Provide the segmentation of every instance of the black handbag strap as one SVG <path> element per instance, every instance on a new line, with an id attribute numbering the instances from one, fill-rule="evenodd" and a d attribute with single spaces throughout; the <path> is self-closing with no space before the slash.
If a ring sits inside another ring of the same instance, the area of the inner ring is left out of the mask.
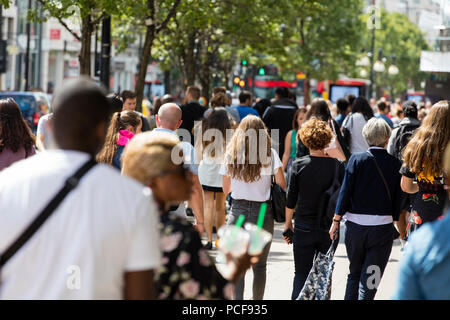
<path id="1" fill-rule="evenodd" d="M 71 176 L 65 181 L 65 185 L 26 229 L 0 256 L 0 270 L 15 253 L 33 236 L 50 216 L 62 202 L 69 193 L 78 185 L 80 180 L 96 163 L 95 159 L 91 158 Z"/>
<path id="2" fill-rule="evenodd" d="M 389 198 L 392 203 L 392 199 L 390 191 L 386 180 L 383 173 L 376 160 L 373 154 L 368 150 L 367 152 L 373 160 L 376 166 L 378 172 L 382 179 Z"/>
<path id="3" fill-rule="evenodd" d="M 339 164 L 336 160 L 335 162 L 335 167 L 333 175 L 333 179 L 330 186 L 326 189 L 325 190 L 324 194 L 323 194 L 321 199 L 321 203 L 323 203 L 325 195 L 325 192 L 334 186 L 339 178 Z M 320 228 L 321 228 L 321 223 L 323 215 L 323 212 L 319 212 L 317 215 L 317 227 Z M 325 207 L 322 209 L 326 210 L 326 206 L 324 203 Z"/>

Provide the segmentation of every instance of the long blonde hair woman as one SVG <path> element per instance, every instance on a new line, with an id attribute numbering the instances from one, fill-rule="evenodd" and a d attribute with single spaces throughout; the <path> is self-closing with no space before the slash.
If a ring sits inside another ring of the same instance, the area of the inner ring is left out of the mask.
<path id="1" fill-rule="evenodd" d="M 222 180 L 223 190 L 225 194 L 231 193 L 232 200 L 231 213 L 227 224 L 234 224 L 240 214 L 245 215 L 245 222 L 250 222 L 256 224 L 260 208 L 263 202 L 268 203 L 270 196 L 272 174 L 274 174 L 276 183 L 285 189 L 286 185 L 281 161 L 276 151 L 271 148 L 271 140 L 265 125 L 258 116 L 248 115 L 242 121 L 236 130 L 226 150 L 225 161 L 219 172 L 223 176 Z M 266 278 L 266 266 L 271 242 L 265 248 L 257 264 L 253 266 L 254 277 L 253 284 L 253 300 L 263 300 Z M 263 225 L 264 229 L 273 234 L 274 224 L 272 209 L 269 203 L 266 213 Z M 244 289 L 244 277 L 236 284 L 235 299 L 242 300 Z"/>
<path id="2" fill-rule="evenodd" d="M 412 207 L 413 211 L 412 214 L 416 216 L 415 223 L 418 226 L 425 222 L 430 222 L 442 215 L 447 195 L 445 189 L 443 162 L 445 149 L 450 140 L 450 110 L 448 101 L 440 101 L 431 107 L 430 112 L 405 148 L 404 157 L 404 165 L 401 170 L 402 176 L 401 184 L 403 191 L 411 194 L 415 194 Z M 415 177 L 417 180 L 417 184 L 413 183 Z"/>

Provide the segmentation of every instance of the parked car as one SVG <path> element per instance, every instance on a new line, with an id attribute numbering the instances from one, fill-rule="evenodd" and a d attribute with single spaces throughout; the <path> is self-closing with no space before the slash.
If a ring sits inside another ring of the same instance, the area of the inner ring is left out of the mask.
<path id="1" fill-rule="evenodd" d="M 28 123 L 33 133 L 36 133 L 37 127 L 40 117 L 48 113 L 50 109 L 50 105 L 49 100 L 45 93 L 41 92 L 0 92 L 0 99 L 12 98 L 18 104 L 24 118 Z"/>

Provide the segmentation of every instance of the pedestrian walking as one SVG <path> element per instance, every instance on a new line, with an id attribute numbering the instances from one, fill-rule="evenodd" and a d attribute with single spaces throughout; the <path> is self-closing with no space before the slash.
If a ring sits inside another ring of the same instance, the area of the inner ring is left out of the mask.
<path id="1" fill-rule="evenodd" d="M 275 144 L 275 147 L 278 147 L 280 156 L 284 154 L 284 143 L 286 135 L 292 128 L 291 124 L 298 107 L 295 102 L 288 98 L 290 94 L 288 88 L 284 87 L 278 87 L 275 91 L 275 100 L 272 105 L 266 109 L 262 117 L 263 120 Z"/>
<path id="2" fill-rule="evenodd" d="M 36 140 L 27 123 L 23 118 L 18 105 L 13 99 L 9 98 L 0 100 L 0 171 L 8 167 L 15 162 L 19 161 L 34 155 L 36 151 L 34 147 Z"/>
<path id="3" fill-rule="evenodd" d="M 227 255 L 227 263 L 223 277 L 216 269 L 214 263 L 203 247 L 200 236 L 188 221 L 169 212 L 171 203 L 184 201 L 190 198 L 192 190 L 192 172 L 182 164 L 175 164 L 172 155 L 181 151 L 180 142 L 176 136 L 167 132 L 160 131 L 155 133 L 145 133 L 136 136 L 127 147 L 124 156 L 124 166 L 123 173 L 150 187 L 160 212 L 160 225 L 161 249 L 163 253 L 163 264 L 157 274 L 157 289 L 158 299 L 232 299 L 235 284 L 250 266 L 251 258 L 246 252 L 235 258 Z"/>
<path id="4" fill-rule="evenodd" d="M 255 109 L 251 107 L 252 105 L 253 98 L 251 92 L 244 90 L 239 95 L 239 105 L 235 107 L 239 115 L 239 122 L 248 115 L 250 114 L 255 115 L 259 117 L 258 113 Z"/>
<path id="5" fill-rule="evenodd" d="M 123 111 L 128 110 L 137 112 L 136 109 L 137 97 L 135 92 L 127 90 L 123 90 L 125 91 L 122 91 L 121 95 L 123 102 Z M 142 126 L 142 132 L 145 132 L 150 130 L 150 126 L 146 117 L 140 112 L 137 113 L 141 116 Z"/>
<path id="6" fill-rule="evenodd" d="M 108 129 L 104 146 L 97 156 L 97 161 L 111 165 L 120 171 L 121 169 L 121 157 L 124 149 L 128 142 L 132 139 L 134 135 L 141 132 L 142 124 L 140 115 L 134 111 L 128 110 L 114 113 L 110 123 Z"/>
<path id="7" fill-rule="evenodd" d="M 342 126 L 343 122 L 348 114 L 351 112 L 351 106 L 350 102 L 347 99 L 343 98 L 339 98 L 336 103 L 337 109 L 337 116 L 333 119 L 337 122 L 340 128 Z"/>
<path id="8" fill-rule="evenodd" d="M 352 111 L 345 119 L 343 123 L 343 128 L 348 129 L 350 144 L 349 148 L 351 154 L 360 152 L 364 152 L 370 147 L 367 143 L 362 134 L 362 130 L 367 121 L 373 117 L 374 115 L 373 111 L 366 98 L 359 96 L 354 102 L 352 107 Z"/>
<path id="9" fill-rule="evenodd" d="M 271 139 L 264 124 L 260 118 L 251 114 L 242 120 L 226 149 L 225 161 L 219 172 L 223 177 L 223 190 L 226 195 L 231 192 L 232 201 L 231 210 L 227 224 L 231 225 L 236 223 L 237 219 L 241 214 L 245 216 L 245 221 L 256 224 L 262 203 L 269 203 L 264 219 L 263 228 L 273 235 L 274 227 L 274 217 L 270 203 L 271 193 L 272 177 L 281 188 L 286 189 L 286 184 L 281 161 L 277 153 L 271 146 Z M 270 250 L 271 242 L 269 242 L 264 249 L 257 264 L 252 267 L 254 276 L 253 285 L 253 300 L 262 300 L 264 296 L 266 277 L 267 258 Z M 243 277 L 237 282 L 235 300 L 243 300 L 245 277 Z"/>
<path id="10" fill-rule="evenodd" d="M 210 108 L 207 109 L 204 113 L 203 117 L 206 118 L 211 114 L 213 110 L 220 107 L 224 108 L 226 107 L 228 102 L 228 98 L 226 97 L 225 93 L 221 92 L 219 92 L 214 95 L 213 96 L 210 101 Z"/>
<path id="11" fill-rule="evenodd" d="M 350 152 L 345 142 L 339 126 L 337 122 L 332 118 L 330 111 L 329 105 L 325 99 L 317 98 L 312 101 L 311 106 L 307 114 L 306 119 L 308 120 L 314 117 L 320 120 L 327 122 L 332 132 L 333 137 L 329 146 L 324 150 L 328 155 L 341 161 L 347 161 L 350 157 Z"/>
<path id="12" fill-rule="evenodd" d="M 403 162 L 403 153 L 406 146 L 421 124 L 417 117 L 418 113 L 417 106 L 414 101 L 406 101 L 402 107 L 402 111 L 405 116 L 401 121 L 396 129 L 393 129 L 387 149 L 388 153 L 396 157 Z M 406 230 L 411 204 L 410 195 L 405 193 L 403 196 L 404 202 L 402 206 L 402 212 L 400 213 L 399 220 L 397 224 L 402 246 L 404 246 L 406 238 Z"/>
<path id="13" fill-rule="evenodd" d="M 433 106 L 422 124 L 417 130 L 407 145 L 404 151 L 404 162 L 400 172 L 402 173 L 401 186 L 403 191 L 410 194 L 414 194 L 412 202 L 412 215 L 409 219 L 410 223 L 407 231 L 407 235 L 415 229 L 420 227 L 424 223 L 433 221 L 443 214 L 446 198 L 443 163 L 445 148 L 450 140 L 450 113 L 448 101 L 440 101 Z M 417 183 L 413 182 L 417 179 Z"/>
<path id="14" fill-rule="evenodd" d="M 285 141 L 284 153 L 282 157 L 283 169 L 284 172 L 287 172 L 287 177 L 289 177 L 289 174 L 292 163 L 296 159 L 298 141 L 299 139 L 298 134 L 299 130 L 304 122 L 305 122 L 306 118 L 307 111 L 305 107 L 300 107 L 296 112 L 293 119 L 292 124 L 292 130 L 288 132 L 286 136 Z"/>
<path id="15" fill-rule="evenodd" d="M 52 122 L 51 120 L 53 116 L 53 113 L 49 113 L 47 114 L 42 116 L 39 120 L 36 133 L 36 146 L 39 151 L 44 151 L 50 148 L 54 147 L 54 142 L 51 124 Z"/>
<path id="16" fill-rule="evenodd" d="M 450 300 L 450 275 L 448 271 L 450 268 L 450 211 L 440 220 L 429 223 L 413 234 L 406 249 L 399 266 L 399 275 L 395 291 L 393 295 L 393 299 L 398 300 Z M 445 165 L 446 176 L 450 176 L 450 144 L 446 148 Z M 447 179 L 447 186 L 450 187 L 449 181 Z"/>
<path id="17" fill-rule="evenodd" d="M 316 118 L 312 118 L 303 124 L 299 132 L 303 144 L 308 147 L 310 154 L 294 161 L 289 179 L 290 183 L 287 192 L 286 213 L 285 232 L 292 232 L 291 237 L 283 235 L 284 240 L 288 243 L 293 243 L 295 274 L 291 299 L 296 300 L 302 288 L 313 265 L 313 260 L 318 252 L 326 253 L 330 247 L 331 241 L 328 232 L 332 222 L 332 216 L 325 218 L 327 224 L 323 224 L 322 217 L 325 213 L 320 211 L 321 200 L 324 194 L 334 183 L 336 178 L 341 184 L 344 176 L 344 165 L 336 159 L 329 157 L 324 151 L 331 141 L 332 133 L 327 123 Z M 295 221 L 294 226 L 291 222 L 295 210 Z"/>
<path id="18" fill-rule="evenodd" d="M 391 128 L 392 129 L 394 128 L 394 124 L 388 115 L 389 115 L 390 109 L 389 105 L 385 102 L 384 101 L 380 101 L 377 105 L 378 111 L 377 117 L 380 118 L 381 118 L 386 121 Z"/>
<path id="19" fill-rule="evenodd" d="M 46 151 L 20 162 L 0 173 L 0 256 L 37 217 L 40 213 L 61 190 L 65 190 L 75 182 L 75 189 L 65 197 L 52 214 L 2 268 L 0 299 L 146 299 L 155 298 L 153 276 L 160 263 L 159 237 L 157 226 L 157 210 L 151 196 L 151 191 L 132 179 L 121 176 L 118 171 L 104 164 L 97 164 L 87 171 L 77 185 L 73 173 L 95 164 L 93 159 L 103 144 L 110 115 L 110 106 L 106 98 L 106 92 L 90 80 L 83 79 L 68 82 L 56 92 L 53 102 L 54 112 L 54 136 L 58 149 Z"/>
<path id="20" fill-rule="evenodd" d="M 194 127 L 194 122 L 203 119 L 204 113 L 207 109 L 199 104 L 200 94 L 200 88 L 196 86 L 189 86 L 186 91 L 186 104 L 181 106 L 182 116 L 182 122 L 179 129 L 183 129 L 187 131 L 186 134 L 192 135 L 192 131 Z M 190 143 L 194 144 L 193 139 L 190 139 Z"/>
<path id="21" fill-rule="evenodd" d="M 401 209 L 400 168 L 402 163 L 398 159 L 388 154 L 386 148 L 391 132 L 389 125 L 382 119 L 374 118 L 369 120 L 363 128 L 362 133 L 370 148 L 365 152 L 357 153 L 352 155 L 346 167 L 344 179 L 339 195 L 336 210 L 329 233 L 331 239 L 339 226 L 341 219 L 345 219 L 345 244 L 350 265 L 345 296 L 345 300 L 373 300 L 377 291 L 378 283 L 373 286 L 369 284 L 369 277 L 376 271 L 377 279 L 381 279 L 390 255 L 396 231 L 393 222 L 398 220 Z"/>
<path id="22" fill-rule="evenodd" d="M 216 230 L 225 224 L 226 217 L 225 206 L 225 195 L 222 188 L 222 178 L 219 172 L 220 168 L 223 163 L 227 139 L 227 130 L 234 128 L 234 123 L 232 119 L 224 108 L 217 108 L 205 119 L 201 123 L 201 139 L 197 139 L 196 145 L 198 158 L 200 161 L 198 172 L 199 179 L 202 186 L 204 203 L 203 203 L 205 228 L 207 239 L 206 249 L 211 250 L 213 241 L 213 227 L 215 224 Z M 223 94 L 219 93 L 214 98 Z"/>
<path id="23" fill-rule="evenodd" d="M 183 150 L 183 164 L 188 167 L 192 174 L 193 188 L 190 201 L 192 205 L 193 211 L 196 221 L 195 227 L 201 235 L 203 235 L 204 229 L 203 195 L 201 186 L 198 175 L 198 161 L 195 150 L 192 144 L 183 140 L 181 146 Z M 176 131 L 182 123 L 182 112 L 180 107 L 173 103 L 168 103 L 161 106 L 156 117 L 157 128 L 153 129 L 151 133 L 155 133 L 163 131 L 167 132 L 177 137 L 179 136 Z M 186 217 L 185 211 L 180 213 L 185 219 Z M 179 204 L 176 204 L 173 209 L 175 211 Z"/>

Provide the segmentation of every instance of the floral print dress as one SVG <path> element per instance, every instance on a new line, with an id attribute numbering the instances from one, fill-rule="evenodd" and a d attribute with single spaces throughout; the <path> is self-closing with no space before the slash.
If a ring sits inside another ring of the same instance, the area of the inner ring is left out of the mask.
<path id="1" fill-rule="evenodd" d="M 160 222 L 162 259 L 162 265 L 158 272 L 156 277 L 158 290 L 158 299 L 196 299 L 200 300 L 209 299 L 232 299 L 234 292 L 234 284 L 223 278 L 216 268 L 214 263 L 203 246 L 199 234 L 187 220 L 169 213 L 166 213 L 161 216 Z"/>
<path id="2" fill-rule="evenodd" d="M 419 191 L 411 197 L 412 203 L 413 216 L 415 217 L 415 224 L 419 225 L 426 222 L 430 222 L 435 220 L 443 214 L 447 193 L 445 189 L 444 175 L 436 176 L 427 176 L 422 172 L 418 174 L 412 173 L 407 166 L 401 167 L 400 173 L 404 176 L 417 180 Z"/>

